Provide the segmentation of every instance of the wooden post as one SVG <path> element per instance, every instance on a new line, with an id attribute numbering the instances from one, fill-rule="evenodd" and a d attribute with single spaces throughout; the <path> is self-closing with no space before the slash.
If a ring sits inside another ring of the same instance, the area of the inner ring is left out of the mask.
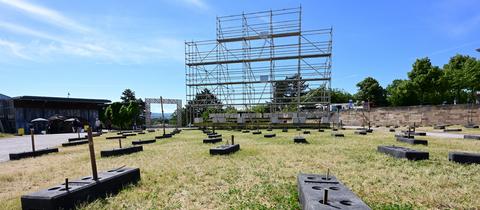
<path id="1" fill-rule="evenodd" d="M 35 148 L 34 137 L 34 129 L 32 128 L 30 129 L 31 139 L 32 151 L 35 152 Z"/>
<path id="2" fill-rule="evenodd" d="M 88 135 L 89 149 L 90 157 L 91 161 L 92 171 L 93 180 L 97 181 L 98 179 L 97 169 L 95 156 L 94 149 L 93 137 L 92 134 L 91 127 L 89 127 L 88 130 Z"/>
<path id="3" fill-rule="evenodd" d="M 163 129 L 163 133 L 164 137 L 166 133 L 165 130 L 165 121 L 164 114 L 163 103 L 163 99 L 164 98 L 160 97 L 161 108 L 162 114 Z"/>
<path id="4" fill-rule="evenodd" d="M 231 144 L 234 145 L 234 135 L 232 135 L 231 138 Z"/>
<path id="5" fill-rule="evenodd" d="M 122 148 L 121 139 L 122 138 L 118 138 L 119 146 L 119 148 Z"/>
<path id="6" fill-rule="evenodd" d="M 410 138 L 411 134 L 411 129 L 409 125 L 408 127 L 408 138 Z"/>

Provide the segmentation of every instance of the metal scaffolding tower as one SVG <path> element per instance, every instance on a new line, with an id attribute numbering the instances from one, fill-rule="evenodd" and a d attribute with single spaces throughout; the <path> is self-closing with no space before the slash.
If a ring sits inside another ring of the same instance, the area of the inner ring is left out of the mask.
<path id="1" fill-rule="evenodd" d="M 302 30 L 302 7 L 274 10 L 217 17 L 216 22 L 216 40 L 185 42 L 185 46 L 187 117 L 189 123 L 201 113 L 195 110 L 215 109 L 231 107 L 237 110 L 250 111 L 254 106 L 263 105 L 269 106 L 270 112 L 278 112 L 283 110 L 300 111 L 328 105 L 330 101 L 331 59 L 332 53 L 332 28 L 316 30 Z M 214 98 L 210 97 L 198 97 L 206 89 L 221 102 L 213 102 Z"/>

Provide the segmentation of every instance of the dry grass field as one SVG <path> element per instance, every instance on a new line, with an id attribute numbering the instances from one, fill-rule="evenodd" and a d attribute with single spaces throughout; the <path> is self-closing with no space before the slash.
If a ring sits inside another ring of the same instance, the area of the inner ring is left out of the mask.
<path id="1" fill-rule="evenodd" d="M 296 177 L 299 172 L 314 173 L 325 173 L 327 169 L 374 209 L 471 209 L 480 208 L 480 164 L 464 165 L 449 162 L 447 157 L 448 151 L 467 151 L 480 152 L 480 141 L 423 137 L 429 141 L 429 146 L 413 146 L 395 141 L 392 133 L 377 131 L 366 136 L 353 135 L 353 130 L 345 130 L 346 138 L 332 138 L 328 129 L 323 134 L 311 129 L 312 134 L 305 135 L 310 144 L 305 145 L 293 144 L 292 138 L 299 133 L 291 129 L 287 134 L 276 129 L 277 138 L 266 139 L 261 135 L 255 135 L 233 131 L 219 131 L 227 140 L 233 134 L 237 143 L 241 144 L 241 150 L 230 156 L 210 156 L 208 151 L 213 145 L 202 144 L 202 140 L 206 136 L 200 131 L 184 131 L 170 139 L 161 140 L 153 144 L 144 145 L 144 152 L 112 158 L 99 158 L 99 150 L 112 148 L 118 146 L 117 140 L 105 140 L 109 134 L 94 138 L 99 172 L 122 166 L 137 167 L 141 169 L 142 182 L 135 186 L 129 186 L 117 195 L 79 206 L 83 209 L 298 209 Z M 91 174 L 87 145 L 61 148 L 59 153 L 35 158 L 0 163 L 0 209 L 20 209 L 20 195 L 43 189 L 63 182 L 67 176 L 71 180 Z M 376 151 L 378 145 L 392 145 L 394 144 L 430 152 L 430 160 L 417 162 L 393 158 Z M 158 132 L 130 138 L 123 141 L 123 145 L 129 144 L 131 140 L 153 138 Z"/>

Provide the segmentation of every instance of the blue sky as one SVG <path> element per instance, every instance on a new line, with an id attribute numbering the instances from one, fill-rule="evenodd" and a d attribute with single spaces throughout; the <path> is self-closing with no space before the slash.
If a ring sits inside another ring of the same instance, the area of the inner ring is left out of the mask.
<path id="1" fill-rule="evenodd" d="M 443 65 L 452 56 L 458 53 L 479 57 L 480 53 L 473 50 L 480 47 L 480 2 L 476 0 L 464 0 L 350 1 L 326 0 L 296 1 L 292 0 L 262 1 L 242 0 L 238 1 L 188 0 L 163 1 L 159 0 L 144 1 L 94 0 L 70 1 L 0 0 L 0 93 L 11 96 L 36 95 L 66 97 L 70 91 L 71 97 L 90 98 L 104 98 L 117 101 L 124 88 L 132 88 L 140 98 L 150 97 L 185 98 L 184 71 L 184 41 L 211 39 L 215 37 L 215 17 L 246 12 L 296 7 L 301 4 L 303 8 L 303 29 L 333 28 L 333 74 L 332 87 L 345 89 L 350 92 L 356 92 L 355 84 L 367 76 L 374 76 L 384 87 L 397 78 L 405 78 L 416 58 L 428 56 L 435 65 Z"/>

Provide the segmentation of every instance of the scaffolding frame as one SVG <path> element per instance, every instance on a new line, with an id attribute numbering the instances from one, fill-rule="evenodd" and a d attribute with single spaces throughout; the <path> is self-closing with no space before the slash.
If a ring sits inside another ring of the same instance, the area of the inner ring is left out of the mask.
<path id="1" fill-rule="evenodd" d="M 293 106 L 298 113 L 307 107 L 311 108 L 325 107 L 330 104 L 331 61 L 332 55 L 332 34 L 333 28 L 314 30 L 302 30 L 302 7 L 264 11 L 217 17 L 216 22 L 216 39 L 203 41 L 185 41 L 185 68 L 186 80 L 187 122 L 191 123 L 193 119 L 199 115 L 198 109 L 232 107 L 240 111 L 248 111 L 256 105 L 268 105 L 271 112 L 277 112 Z M 220 101 L 221 105 L 212 102 L 211 96 L 200 99 L 196 98 L 204 89 L 208 89 Z M 315 94 L 307 95 L 308 90 L 316 90 Z"/>

